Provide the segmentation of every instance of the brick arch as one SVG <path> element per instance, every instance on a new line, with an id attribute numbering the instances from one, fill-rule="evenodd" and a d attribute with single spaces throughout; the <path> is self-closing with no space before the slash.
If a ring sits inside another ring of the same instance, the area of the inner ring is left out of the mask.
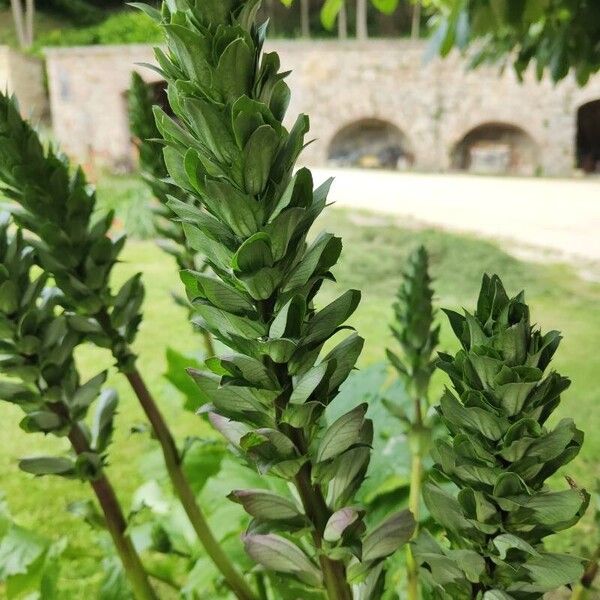
<path id="1" fill-rule="evenodd" d="M 539 158 L 539 144 L 528 129 L 510 121 L 497 120 L 481 121 L 463 132 L 450 147 L 450 165 L 453 170 L 458 170 L 497 174 L 507 174 L 530 175 L 535 174 L 540 167 Z"/>
<path id="2" fill-rule="evenodd" d="M 335 129 L 329 140 L 326 151 L 328 162 L 341 166 L 372 167 L 394 169 L 410 168 L 415 163 L 414 148 L 404 129 L 398 126 L 394 121 L 380 117 L 362 117 L 347 121 Z"/>

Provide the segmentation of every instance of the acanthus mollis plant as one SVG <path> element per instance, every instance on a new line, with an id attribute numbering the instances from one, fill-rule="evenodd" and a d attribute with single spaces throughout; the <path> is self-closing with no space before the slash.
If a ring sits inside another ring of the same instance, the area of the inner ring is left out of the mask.
<path id="1" fill-rule="evenodd" d="M 169 175 L 159 141 L 160 135 L 154 116 L 155 96 L 152 85 L 146 83 L 137 72 L 133 72 L 128 97 L 129 119 L 130 129 L 138 150 L 139 166 L 143 179 L 156 200 L 152 207 L 155 231 L 161 236 L 159 245 L 163 250 L 174 257 L 179 269 L 189 269 L 204 272 L 207 267 L 203 257 L 190 246 L 180 223 L 172 222 L 173 212 L 168 206 L 169 195 L 173 195 L 183 202 L 195 205 L 194 197 L 186 191 L 169 184 Z M 215 354 L 211 334 L 202 329 L 205 349 L 208 355 Z M 180 297 L 175 297 L 179 303 L 184 304 Z"/>
<path id="2" fill-rule="evenodd" d="M 5 218 L 0 225 L 0 346 L 2 353 L 0 367 L 3 377 L 0 381 L 0 399 L 17 406 L 25 413 L 20 425 L 25 432 L 49 434 L 70 440 L 71 451 L 68 456 L 41 456 L 22 459 L 19 464 L 22 470 L 37 476 L 54 475 L 89 482 L 103 511 L 105 524 L 112 538 L 137 600 L 152 600 L 157 598 L 127 530 L 127 523 L 112 486 L 103 471 L 113 431 L 113 422 L 117 406 L 117 396 L 110 390 L 101 391 L 107 375 L 103 372 L 82 384 L 73 354 L 84 336 L 72 327 L 72 321 L 59 304 L 62 298 L 58 290 L 46 286 L 47 276 L 43 273 L 32 278 L 32 270 L 35 265 L 35 250 L 23 240 L 22 232 L 9 233 L 9 221 Z M 94 402 L 96 406 L 90 425 L 85 421 Z"/>
<path id="3" fill-rule="evenodd" d="M 384 560 L 410 538 L 415 525 L 409 511 L 396 513 L 365 533 L 364 510 L 353 501 L 367 470 L 373 433 L 371 421 L 365 417 L 367 407 L 363 404 L 327 425 L 324 412 L 355 365 L 364 341 L 354 332 L 337 343 L 331 339 L 349 328 L 344 324 L 359 304 L 360 293 L 352 290 L 319 309 L 317 294 L 323 283 L 334 278 L 330 272 L 341 254 L 341 240 L 326 232 L 309 240 L 309 230 L 325 206 L 329 183 L 315 190 L 309 170 L 293 171 L 308 129 L 308 117 L 300 116 L 289 132 L 282 124 L 290 96 L 276 53 L 261 53 L 267 28 L 256 23 L 259 0 L 194 1 L 165 1 L 162 12 L 144 6 L 145 11 L 163 24 L 168 49 L 156 49 L 157 60 L 168 85 L 168 96 L 175 118 L 156 108 L 157 124 L 165 142 L 164 158 L 173 182 L 198 200 L 202 210 L 173 197 L 168 204 L 182 222 L 190 246 L 207 258 L 213 274 L 184 270 L 181 277 L 203 325 L 232 351 L 205 361 L 210 373 L 191 371 L 204 404 L 203 411 L 243 457 L 257 465 L 259 471 L 283 478 L 296 491 L 289 497 L 260 490 L 236 490 L 231 495 L 254 519 L 244 539 L 248 553 L 266 569 L 293 576 L 308 587 L 326 590 L 329 599 L 379 598 Z"/>
<path id="4" fill-rule="evenodd" d="M 498 276 L 484 276 L 475 314 L 447 311 L 452 328 L 463 348 L 454 356 L 441 353 L 439 367 L 450 375 L 454 391 L 446 390 L 438 410 L 449 431 L 449 439 L 437 441 L 433 454 L 440 477 L 454 484 L 449 488 L 430 481 L 424 488 L 425 501 L 433 517 L 446 529 L 448 544 L 442 546 L 425 533 L 414 543 L 414 552 L 422 567 L 422 576 L 432 589 L 435 597 L 494 600 L 531 600 L 540 598 L 547 592 L 576 581 L 582 574 L 582 562 L 575 557 L 547 552 L 544 548 L 544 538 L 573 525 L 582 517 L 590 497 L 569 479 L 569 488 L 561 490 L 547 486 L 547 479 L 578 455 L 583 441 L 583 434 L 570 419 L 563 419 L 551 428 L 547 423 L 570 383 L 568 379 L 548 368 L 562 337 L 555 331 L 544 334 L 530 322 L 530 311 L 523 294 L 509 298 Z"/>
<path id="5" fill-rule="evenodd" d="M 420 516 L 421 494 L 423 475 L 423 463 L 429 452 L 434 429 L 433 417 L 428 414 L 430 381 L 435 368 L 433 354 L 439 342 L 439 326 L 435 326 L 435 312 L 433 306 L 433 292 L 429 270 L 429 257 L 426 248 L 421 246 L 410 255 L 394 307 L 394 322 L 390 329 L 401 351 L 400 355 L 388 348 L 387 353 L 388 359 L 396 371 L 411 404 L 410 409 L 393 400 L 384 401 L 388 410 L 402 422 L 409 440 L 411 455 L 411 471 L 409 501 L 409 508 L 418 524 Z M 418 568 L 409 547 L 407 551 L 407 574 L 408 596 L 411 600 L 419 600 Z"/>
<path id="6" fill-rule="evenodd" d="M 112 237 L 110 233 L 113 217 L 112 213 L 95 218 L 96 195 L 81 169 L 72 169 L 68 159 L 50 146 L 45 149 L 35 130 L 20 116 L 15 100 L 0 93 L 0 191 L 13 202 L 11 209 L 18 225 L 31 233 L 40 267 L 54 278 L 70 316 L 70 326 L 84 336 L 86 341 L 111 350 L 118 368 L 127 379 L 152 427 L 152 432 L 160 445 L 171 484 L 204 547 L 223 575 L 228 585 L 240 599 L 253 599 L 253 592 L 216 540 L 196 499 L 192 488 L 183 470 L 183 457 L 159 408 L 136 365 L 136 357 L 131 347 L 142 319 L 141 310 L 144 292 L 140 274 L 134 275 L 114 294 L 110 281 L 113 267 L 118 261 L 125 242 L 125 236 Z"/>

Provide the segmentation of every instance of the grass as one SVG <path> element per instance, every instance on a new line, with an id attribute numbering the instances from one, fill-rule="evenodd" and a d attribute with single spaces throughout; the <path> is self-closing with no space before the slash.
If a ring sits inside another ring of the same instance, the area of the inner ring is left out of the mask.
<path id="1" fill-rule="evenodd" d="M 499 273 L 511 293 L 526 288 L 534 319 L 546 329 L 560 329 L 566 337 L 556 359 L 556 368 L 574 380 L 558 412 L 558 417 L 573 416 L 587 435 L 584 450 L 567 471 L 581 485 L 592 489 L 600 473 L 600 384 L 600 360 L 595 350 L 600 344 L 600 284 L 582 281 L 571 266 L 529 263 L 513 258 L 494 243 L 374 217 L 331 209 L 317 227 L 333 231 L 344 239 L 344 254 L 335 273 L 339 282 L 323 290 L 323 302 L 349 286 L 364 290 L 363 301 L 351 322 L 367 338 L 361 366 L 384 360 L 384 349 L 391 341 L 388 329 L 392 303 L 408 253 L 420 243 L 425 243 L 431 253 L 438 305 L 452 308 L 473 306 L 483 271 Z M 62 573 L 62 596 L 66 600 L 95 595 L 100 576 L 94 535 L 89 528 L 64 510 L 69 501 L 90 496 L 86 485 L 51 478 L 34 480 L 16 470 L 19 456 L 50 452 L 62 446 L 62 441 L 24 434 L 18 427 L 20 414 L 13 407 L 2 405 L 2 433 L 0 437 L 0 487 L 6 495 L 16 521 L 51 538 L 68 537 L 67 560 Z M 149 241 L 129 241 L 122 262 L 115 271 L 115 284 L 141 270 L 147 290 L 144 320 L 136 346 L 140 367 L 180 441 L 187 435 L 210 435 L 202 421 L 180 410 L 180 400 L 161 377 L 165 365 L 164 350 L 169 345 L 183 352 L 197 351 L 198 339 L 191 334 L 183 311 L 173 303 L 169 293 L 179 285 L 173 261 Z M 114 373 L 110 382 L 121 394 L 121 406 L 109 473 L 125 506 L 142 479 L 139 473 L 139 459 L 155 447 L 146 436 L 130 434 L 131 428 L 144 420 L 124 381 Z M 139 198 L 137 184 L 130 178 L 106 178 L 99 187 L 102 205 L 119 206 L 114 198 Z M 585 543 L 592 545 L 599 534 L 592 529 L 592 519 L 587 517 L 576 529 L 556 537 L 552 546 L 582 551 Z M 82 370 L 90 375 L 111 364 L 109 356 L 86 348 L 79 358 Z M 455 343 L 448 326 L 443 322 L 441 348 L 453 351 Z M 440 392 L 445 379 L 440 376 L 435 379 L 435 391 Z"/>

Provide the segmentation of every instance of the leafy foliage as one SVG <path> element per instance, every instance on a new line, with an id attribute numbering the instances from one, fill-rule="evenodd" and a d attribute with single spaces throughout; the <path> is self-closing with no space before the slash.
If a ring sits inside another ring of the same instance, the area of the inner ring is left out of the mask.
<path id="1" fill-rule="evenodd" d="M 324 233 L 311 243 L 306 240 L 311 226 L 325 206 L 329 183 L 314 191 L 311 174 L 306 168 L 293 175 L 294 164 L 304 144 L 309 119 L 301 115 L 289 132 L 282 125 L 290 95 L 276 53 L 261 54 L 266 28 L 255 24 L 259 2 L 164 3 L 162 15 L 145 9 L 163 23 L 169 51 L 156 50 L 157 59 L 169 87 L 169 100 L 177 120 L 157 108 L 157 124 L 165 142 L 165 159 L 172 181 L 198 199 L 203 211 L 173 198 L 168 204 L 183 222 L 189 245 L 203 254 L 217 277 L 187 270 L 181 277 L 205 327 L 233 353 L 205 361 L 210 373 L 191 371 L 211 422 L 235 448 L 262 471 L 293 483 L 303 504 L 281 496 L 265 497 L 261 491 L 239 491 L 232 493 L 254 519 L 244 541 L 249 554 L 267 569 L 289 574 L 308 587 L 325 587 L 331 598 L 350 598 L 349 579 L 357 583 L 365 598 L 376 597 L 382 562 L 412 535 L 412 519 L 406 513 L 394 514 L 365 535 L 362 511 L 353 508 L 353 497 L 363 480 L 369 461 L 372 425 L 365 416 L 366 406 L 359 406 L 327 426 L 322 414 L 354 367 L 364 341 L 352 332 L 320 359 L 324 344 L 340 331 L 357 306 L 361 295 L 353 289 L 318 311 L 313 301 L 341 252 L 341 240 Z M 343 523 L 344 514 L 353 515 L 335 536 L 329 535 L 334 523 Z"/>
<path id="2" fill-rule="evenodd" d="M 34 532 L 24 528 L 14 522 L 0 494 L 0 583 L 4 584 L 4 589 L 7 600 L 11 600 L 25 597 L 30 598 L 43 598 L 43 600 L 58 600 L 60 596 L 58 585 L 60 570 L 60 558 L 65 550 L 66 544 L 64 538 L 54 543 Z"/>
<path id="3" fill-rule="evenodd" d="M 521 77 L 529 64 L 533 65 L 539 79 L 548 71 L 554 82 L 563 79 L 572 71 L 582 86 L 588 81 L 589 77 L 600 69 L 600 15 L 596 3 L 588 0 L 526 0 L 518 2 L 503 0 L 492 2 L 485 0 L 436 0 L 432 3 L 436 11 L 436 28 L 432 40 L 433 47 L 443 55 L 447 55 L 454 46 L 463 49 L 473 44 L 472 64 L 476 66 L 484 62 L 497 61 L 512 62 L 517 74 Z"/>
<path id="4" fill-rule="evenodd" d="M 425 247 L 421 246 L 409 257 L 405 273 L 394 306 L 395 321 L 391 328 L 395 339 L 402 351 L 402 358 L 391 350 L 386 351 L 388 358 L 404 385 L 407 392 L 411 397 L 422 401 L 428 398 L 430 380 L 435 367 L 432 355 L 439 341 L 439 326 L 434 326 L 433 293 L 429 271 L 429 258 Z"/>
<path id="5" fill-rule="evenodd" d="M 41 48 L 55 46 L 73 46 L 119 44 L 152 43 L 161 41 L 161 33 L 159 28 L 149 19 L 145 15 L 130 11 L 122 11 L 111 15 L 100 23 L 86 27 L 66 29 L 62 28 L 53 30 L 39 36 L 36 42 L 36 47 Z"/>
<path id="6" fill-rule="evenodd" d="M 477 597 L 528 600 L 576 580 L 581 576 L 582 566 L 579 558 L 545 552 L 542 542 L 545 537 L 571 526 L 582 517 L 590 496 L 571 482 L 568 490 L 554 491 L 545 486 L 546 479 L 578 455 L 584 436 L 571 419 L 563 419 L 552 429 L 545 424 L 560 402 L 560 395 L 570 384 L 569 380 L 553 371 L 547 372 L 549 364 L 560 343 L 560 335 L 554 331 L 544 334 L 530 322 L 529 310 L 522 293 L 510 300 L 498 276 L 484 276 L 475 314 L 446 311 L 453 329 L 463 348 L 454 356 L 441 354 L 439 366 L 451 377 L 454 391 L 446 390 L 438 410 L 450 434 L 449 440 L 438 440 L 433 454 L 438 471 L 454 484 L 457 494 L 432 482 L 425 485 L 424 497 L 431 514 L 447 531 L 449 547 L 440 546 L 432 537 L 425 534 L 414 544 L 414 551 L 436 596 L 460 599 Z"/>
<path id="7" fill-rule="evenodd" d="M 35 131 L 21 117 L 14 102 L 0 94 L 0 186 L 3 193 L 18 204 L 12 211 L 18 225 L 36 235 L 38 239 L 34 242 L 41 267 L 54 278 L 63 295 L 66 306 L 76 314 L 70 320 L 71 326 L 98 345 L 111 348 L 119 367 L 124 370 L 132 369 L 135 359 L 128 345 L 134 340 L 141 318 L 140 309 L 144 294 L 139 275 L 134 276 L 113 295 L 110 285 L 110 274 L 125 243 L 125 236 L 109 237 L 113 216 L 112 212 L 94 221 L 96 198 L 94 190 L 89 186 L 81 169 L 71 172 L 68 160 L 50 147 L 45 150 Z"/>
<path id="8" fill-rule="evenodd" d="M 179 268 L 202 272 L 206 271 L 207 266 L 202 255 L 191 247 L 180 223 L 172 221 L 174 214 L 168 203 L 171 196 L 183 204 L 187 204 L 193 208 L 198 206 L 193 196 L 183 189 L 173 188 L 167 181 L 169 175 L 163 154 L 157 141 L 160 137 L 160 133 L 156 125 L 153 108 L 156 103 L 155 91 L 153 87 L 145 82 L 139 74 L 134 71 L 128 96 L 129 118 L 130 128 L 139 152 L 139 165 L 144 180 L 157 202 L 152 206 L 155 230 L 161 237 L 158 243 L 163 250 L 174 257 Z M 212 336 L 198 323 L 196 328 L 202 332 L 207 355 L 214 354 Z M 190 310 L 190 316 L 194 316 L 194 307 L 179 295 L 174 295 L 176 301 Z"/>
<path id="9" fill-rule="evenodd" d="M 62 300 L 57 290 L 45 287 L 47 277 L 43 274 L 33 278 L 31 273 L 35 258 L 34 250 L 24 242 L 20 231 L 12 235 L 8 233 L 8 219 L 0 228 L 0 271 L 5 280 L 0 287 L 0 309 L 2 360 L 2 373 L 10 377 L 0 381 L 0 398 L 18 406 L 26 413 L 20 425 L 22 429 L 31 433 L 39 432 L 61 436 L 69 435 L 73 429 L 81 430 L 88 447 L 74 458 L 60 457 L 40 457 L 24 459 L 19 464 L 24 471 L 38 475 L 53 474 L 84 479 L 95 479 L 99 474 L 112 433 L 117 400 L 114 392 L 100 392 L 106 377 L 105 371 L 82 385 L 74 360 L 73 352 L 84 336 L 72 327 L 72 320 L 57 306 Z M 82 424 L 91 404 L 97 400 L 97 408 L 90 428 Z"/>
<path id="10" fill-rule="evenodd" d="M 395 339 L 402 351 L 402 358 L 388 348 L 387 353 L 388 359 L 395 369 L 412 403 L 411 412 L 407 413 L 402 405 L 388 401 L 386 405 L 392 415 L 400 420 L 410 441 L 411 459 L 411 474 L 409 502 L 409 508 L 416 520 L 420 521 L 421 495 L 424 467 L 424 458 L 429 452 L 435 431 L 436 420 L 427 414 L 429 406 L 429 386 L 435 366 L 432 355 L 439 341 L 439 326 L 434 326 L 433 292 L 429 270 L 429 256 L 424 246 L 420 246 L 409 258 L 407 266 L 394 308 L 395 322 L 391 329 Z M 408 599 L 415 600 L 419 599 L 418 567 L 410 550 L 407 553 L 407 569 Z"/>

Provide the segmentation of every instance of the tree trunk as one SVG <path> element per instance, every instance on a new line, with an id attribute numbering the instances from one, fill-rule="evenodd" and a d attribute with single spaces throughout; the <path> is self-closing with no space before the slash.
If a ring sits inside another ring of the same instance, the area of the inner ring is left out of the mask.
<path id="1" fill-rule="evenodd" d="M 301 14 L 301 35 L 306 38 L 310 37 L 310 5 L 309 0 L 301 0 L 300 4 Z"/>
<path id="2" fill-rule="evenodd" d="M 25 10 L 23 9 L 22 0 L 11 0 L 11 6 L 14 24 L 18 42 L 20 49 L 27 49 L 32 47 L 34 39 L 34 28 L 35 6 L 34 0 L 25 0 Z"/>
<path id="3" fill-rule="evenodd" d="M 25 24 L 24 23 L 23 9 L 21 4 L 21 0 L 11 0 L 11 6 L 13 17 L 14 24 L 18 42 L 21 48 L 25 48 L 26 46 Z"/>
<path id="4" fill-rule="evenodd" d="M 26 24 L 27 48 L 33 46 L 34 38 L 34 29 L 35 7 L 35 0 L 26 0 L 26 16 L 25 14 Z"/>
<path id="5" fill-rule="evenodd" d="M 421 10 L 421 3 L 417 0 L 414 5 L 412 15 L 411 35 L 411 39 L 416 40 L 420 39 Z"/>
<path id="6" fill-rule="evenodd" d="M 344 40 L 348 38 L 348 24 L 346 2 L 344 0 L 341 6 L 338 16 L 338 36 L 340 40 Z"/>
<path id="7" fill-rule="evenodd" d="M 368 0 L 357 0 L 356 9 L 356 37 L 360 40 L 364 40 L 368 38 L 368 29 L 367 16 Z"/>

